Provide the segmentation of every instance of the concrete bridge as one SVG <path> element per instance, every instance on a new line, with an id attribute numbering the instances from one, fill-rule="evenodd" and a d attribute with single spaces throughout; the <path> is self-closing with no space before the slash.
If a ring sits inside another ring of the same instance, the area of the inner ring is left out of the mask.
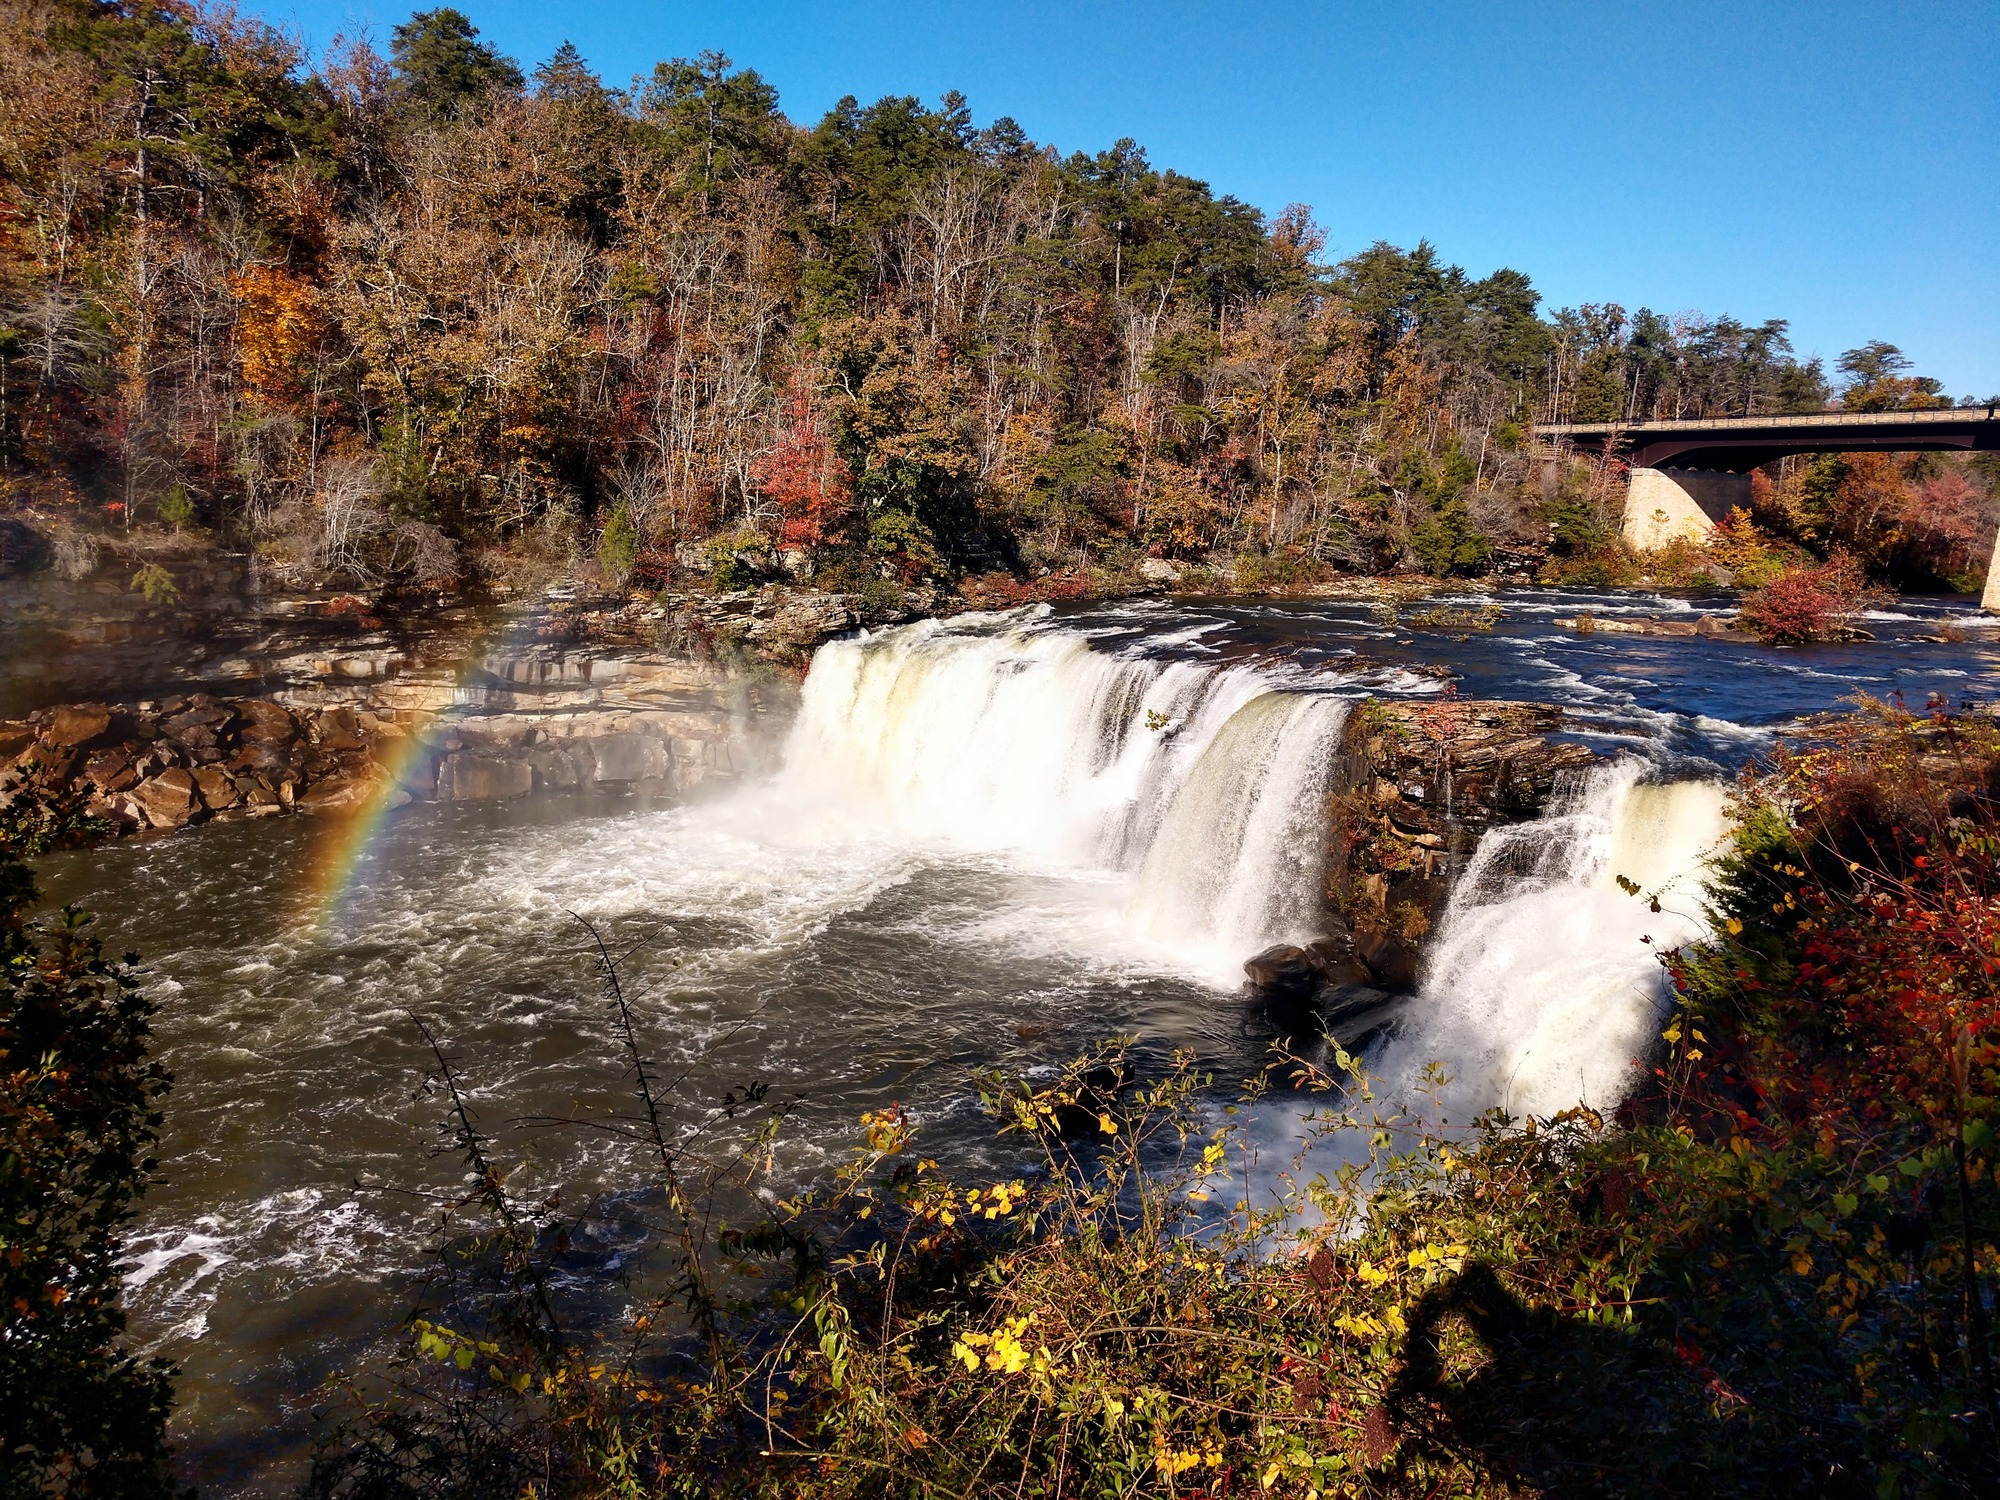
<path id="1" fill-rule="evenodd" d="M 1809 453 L 1947 451 L 2000 453 L 2000 406 L 1881 412 L 1845 412 L 1610 423 L 1544 424 L 1533 429 L 1538 438 L 1564 441 L 1582 450 L 1625 459 L 1630 468 L 1623 527 L 1626 542 L 1638 551 L 1655 550 L 1677 537 L 1699 540 L 1733 508 L 1750 508 L 1750 470 L 1786 456 Z M 2000 613 L 2000 540 L 1996 544 L 1982 607 Z"/>

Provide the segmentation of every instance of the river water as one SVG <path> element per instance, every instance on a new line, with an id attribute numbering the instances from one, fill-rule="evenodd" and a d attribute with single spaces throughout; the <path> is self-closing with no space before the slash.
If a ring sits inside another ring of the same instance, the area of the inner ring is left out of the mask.
<path id="1" fill-rule="evenodd" d="M 323 1382 L 389 1346 L 419 1284 L 433 1190 L 455 1181 L 452 1163 L 433 1156 L 440 1105 L 420 1088 L 431 1065 L 412 1016 L 443 1038 L 516 1180 L 615 1193 L 640 1173 L 607 1136 L 509 1124 L 623 1102 L 618 1040 L 572 911 L 591 918 L 618 954 L 654 1054 L 681 1070 L 690 1109 L 756 1078 L 801 1101 L 776 1150 L 775 1183 L 806 1184 L 843 1158 L 862 1110 L 905 1104 L 935 1155 L 968 1172 L 1008 1166 L 971 1089 L 975 1067 L 1044 1072 L 1114 1032 L 1196 1049 L 1225 1080 L 1252 1072 L 1269 1038 L 1235 994 L 1242 959 L 1271 941 L 1310 937 L 1319 817 L 1345 715 L 1371 695 L 1460 694 L 1572 704 L 1582 736 L 1627 758 L 1570 786 L 1542 821 L 1491 838 L 1467 867 L 1410 1017 L 1373 1059 L 1385 1077 L 1446 1063 L 1454 1113 L 1503 1104 L 1519 1113 L 1615 1100 L 1660 1000 L 1651 947 L 1701 930 L 1694 863 L 1723 827 L 1717 780 L 1770 743 L 1776 730 L 1855 691 L 1984 700 L 2000 694 L 2000 645 L 1911 641 L 1969 613 L 1966 600 L 1905 601 L 1872 622 L 1878 642 L 1795 651 L 1567 631 L 1555 619 L 1685 612 L 1674 598 L 1519 589 L 1425 607 L 1500 606 L 1491 631 L 1411 629 L 1357 603 L 1149 602 L 926 622 L 822 647 L 773 777 L 688 807 L 620 801 L 407 807 L 345 869 L 325 870 L 342 830 L 307 819 L 220 825 L 48 860 L 46 893 L 98 909 L 113 946 L 140 951 L 160 1002 L 159 1049 L 176 1076 L 160 1170 L 135 1233 L 130 1298 L 136 1337 L 184 1366 L 177 1431 L 186 1478 L 219 1495 L 283 1494 L 296 1481 Z M 606 1272 L 643 1264 L 643 1235 L 606 1220 L 595 1263 Z M 1661 916 L 1617 895 L 1618 873 L 1671 891 Z"/>

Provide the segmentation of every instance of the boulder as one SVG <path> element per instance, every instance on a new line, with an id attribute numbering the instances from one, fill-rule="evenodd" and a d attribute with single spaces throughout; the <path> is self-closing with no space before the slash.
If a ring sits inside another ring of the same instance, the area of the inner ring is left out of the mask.
<path id="1" fill-rule="evenodd" d="M 572 789 L 593 774 L 594 762 L 587 749 L 580 745 L 573 748 L 559 743 L 537 747 L 528 757 L 537 789 Z"/>
<path id="2" fill-rule="evenodd" d="M 193 775 L 184 769 L 169 768 L 138 784 L 128 795 L 129 802 L 136 806 L 151 826 L 157 828 L 179 827 L 192 819 L 203 807 Z"/>
<path id="3" fill-rule="evenodd" d="M 211 810 L 220 811 L 237 805 L 243 799 L 234 779 L 219 767 L 205 766 L 194 771 L 192 775 L 202 800 Z"/>
<path id="4" fill-rule="evenodd" d="M 234 786 L 242 805 L 254 815 L 274 814 L 283 811 L 277 794 L 268 782 L 259 776 L 239 775 L 234 780 Z"/>
<path id="5" fill-rule="evenodd" d="M 357 810 L 368 802 L 374 791 L 373 783 L 365 780 L 335 780 L 315 783 L 297 797 L 296 806 L 299 811 L 310 813 L 348 812 Z"/>
<path id="6" fill-rule="evenodd" d="M 1139 577 L 1151 583 L 1173 585 L 1180 582 L 1182 574 L 1180 567 L 1168 560 L 1149 557 L 1142 560 L 1138 566 Z"/>
<path id="7" fill-rule="evenodd" d="M 368 743 L 355 712 L 350 708 L 338 707 L 327 710 L 320 715 L 315 725 L 315 740 L 323 751 L 337 751 L 363 748 Z"/>
<path id="8" fill-rule="evenodd" d="M 672 772 L 671 756 L 667 743 L 654 735 L 637 732 L 623 732 L 600 737 L 590 742 L 594 763 L 593 779 L 599 783 L 626 783 L 652 779 L 668 779 Z"/>
<path id="9" fill-rule="evenodd" d="M 1378 988 L 1359 984 L 1336 986 L 1322 992 L 1318 1003 L 1320 1027 L 1328 1038 L 1343 1048 L 1352 1050 L 1371 1034 L 1394 1020 L 1409 1003 L 1406 997 L 1396 996 Z"/>
<path id="10" fill-rule="evenodd" d="M 110 710 L 102 705 L 82 704 L 62 706 L 56 709 L 41 732 L 41 740 L 48 745 L 64 750 L 88 747 L 109 733 L 112 717 Z"/>
<path id="11" fill-rule="evenodd" d="M 463 750 L 446 756 L 439 765 L 436 796 L 443 801 L 503 800 L 526 795 L 533 790 L 534 773 L 527 761 L 484 757 Z"/>
<path id="12" fill-rule="evenodd" d="M 192 753 L 207 759 L 221 759 L 220 753 L 203 755 L 203 752 L 220 752 L 228 725 L 235 716 L 225 707 L 200 707 L 160 720 L 159 731 L 169 739 Z"/>
<path id="13" fill-rule="evenodd" d="M 246 700 L 237 706 L 243 721 L 238 731 L 239 739 L 246 745 L 286 744 L 298 735 L 298 726 L 291 713 L 282 706 L 268 700 Z"/>
<path id="14" fill-rule="evenodd" d="M 1304 952 L 1322 984 L 1334 986 L 1369 983 L 1373 976 L 1357 954 L 1352 933 L 1343 931 L 1317 939 L 1306 945 Z"/>
<path id="15" fill-rule="evenodd" d="M 103 749 L 91 754 L 84 767 L 83 774 L 100 793 L 106 796 L 130 789 L 139 779 L 132 752 L 123 746 Z"/>
<path id="16" fill-rule="evenodd" d="M 1246 961 L 1243 967 L 1252 989 L 1261 997 L 1268 999 L 1280 996 L 1309 996 L 1320 984 L 1319 972 L 1306 950 L 1295 945 L 1279 944 L 1266 949 Z"/>
<path id="17" fill-rule="evenodd" d="M 289 740 L 263 740 L 247 742 L 226 760 L 229 770 L 240 772 L 267 772 L 289 769 L 295 764 L 292 752 L 296 749 L 296 742 Z"/>
<path id="18" fill-rule="evenodd" d="M 1392 991 L 1408 991 L 1414 989 L 1417 982 L 1419 966 L 1417 954 L 1409 944 L 1381 930 L 1364 930 L 1356 934 L 1355 951 L 1380 986 Z"/>
<path id="19" fill-rule="evenodd" d="M 137 815 L 126 798 L 100 797 L 92 797 L 85 805 L 86 814 L 110 824 L 114 833 L 120 835 L 133 832 L 145 826 L 144 820 Z"/>

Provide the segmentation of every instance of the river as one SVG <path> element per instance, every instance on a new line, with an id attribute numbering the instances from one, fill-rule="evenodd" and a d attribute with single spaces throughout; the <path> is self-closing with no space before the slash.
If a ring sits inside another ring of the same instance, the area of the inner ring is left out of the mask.
<path id="1" fill-rule="evenodd" d="M 623 1064 L 574 911 L 593 919 L 617 953 L 656 1054 L 686 1070 L 685 1098 L 706 1103 L 754 1078 L 802 1101 L 777 1146 L 776 1182 L 805 1184 L 842 1159 L 861 1111 L 904 1103 L 937 1156 L 968 1170 L 1006 1165 L 971 1090 L 973 1068 L 1045 1071 L 1113 1032 L 1198 1049 L 1223 1079 L 1250 1073 L 1268 1039 L 1234 994 L 1241 960 L 1271 940 L 1309 936 L 1319 814 L 1345 714 L 1372 695 L 1459 694 L 1571 704 L 1582 737 L 1632 754 L 1473 859 L 1411 1018 L 1375 1059 L 1390 1074 L 1438 1056 L 1460 1081 L 1455 1106 L 1538 1109 L 1612 1100 L 1656 1013 L 1657 968 L 1639 933 L 1665 941 L 1700 930 L 1694 896 L 1643 924 L 1609 884 L 1613 873 L 1683 874 L 1720 826 L 1715 781 L 1770 744 L 1776 730 L 1855 691 L 1984 700 L 2000 694 L 2000 645 L 1910 640 L 1971 612 L 1965 600 L 1904 601 L 1869 621 L 1879 641 L 1784 652 L 1704 640 L 1577 634 L 1553 622 L 1588 608 L 1601 618 L 1688 610 L 1676 598 L 1519 589 L 1423 607 L 1500 609 L 1491 630 L 1413 629 L 1359 603 L 1143 602 L 926 622 L 822 647 L 773 777 L 685 807 L 619 800 L 407 807 L 349 859 L 338 826 L 304 819 L 218 825 L 49 859 L 47 895 L 98 909 L 113 947 L 140 951 L 160 1006 L 159 1051 L 176 1075 L 160 1171 L 134 1235 L 130 1298 L 136 1338 L 183 1365 L 176 1433 L 186 1478 L 217 1495 L 281 1495 L 297 1480 L 323 1382 L 389 1346 L 420 1282 L 432 1190 L 453 1182 L 415 1014 L 443 1038 L 516 1179 L 617 1193 L 637 1169 L 604 1135 L 508 1124 L 619 1101 Z M 604 1274 L 643 1264 L 643 1235 L 610 1215 L 595 1251 Z"/>

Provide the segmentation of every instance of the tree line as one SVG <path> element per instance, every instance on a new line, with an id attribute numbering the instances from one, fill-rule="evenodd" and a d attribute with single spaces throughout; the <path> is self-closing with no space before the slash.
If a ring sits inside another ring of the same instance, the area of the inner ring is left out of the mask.
<path id="1" fill-rule="evenodd" d="M 439 581 L 592 560 L 619 579 L 779 567 L 904 580 L 1126 564 L 1139 556 L 1250 559 L 1254 578 L 1406 566 L 1450 574 L 1598 556 L 1615 543 L 1615 514 L 1601 478 L 1536 450 L 1531 424 L 1945 402 L 1886 342 L 1848 352 L 1833 375 L 1791 350 L 1785 325 L 1593 305 L 1546 314 L 1528 276 L 1510 268 L 1473 278 L 1426 243 L 1327 260 L 1325 232 L 1300 204 L 1271 215 L 1150 160 L 1134 141 L 1064 156 L 1004 117 L 979 126 L 963 97 L 844 99 L 813 125 L 793 123 L 764 78 L 711 51 L 610 88 L 569 44 L 526 72 L 449 7 L 414 14 L 380 51 L 345 39 L 317 61 L 263 22 L 183 0 L 25 0 L 0 23 L 0 473 L 16 498 L 78 505 L 96 520 L 204 529 L 245 542 L 297 574 L 366 583 Z M 1933 573 L 1964 565 L 1990 528 L 1991 475 L 1953 470 L 1956 529 Z M 1896 504 L 1922 510 L 1943 459 L 1899 465 Z"/>

